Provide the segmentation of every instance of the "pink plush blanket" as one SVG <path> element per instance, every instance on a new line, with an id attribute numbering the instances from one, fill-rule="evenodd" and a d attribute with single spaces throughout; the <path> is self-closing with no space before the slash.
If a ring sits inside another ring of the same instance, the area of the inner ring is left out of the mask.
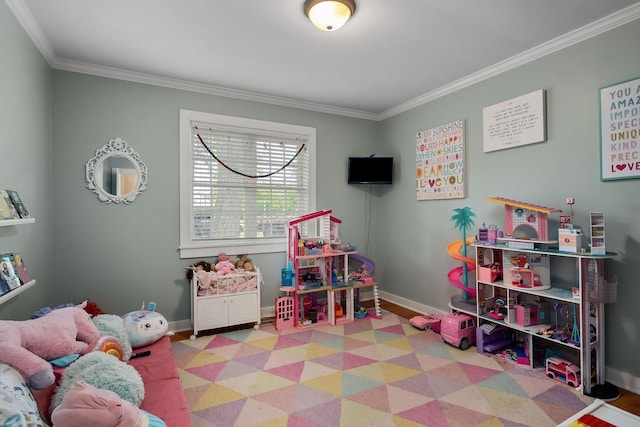
<path id="1" fill-rule="evenodd" d="M 198 296 L 230 294 L 249 291 L 257 289 L 258 283 L 258 274 L 255 272 L 242 272 L 223 275 L 213 274 L 210 286 L 205 288 L 198 286 Z"/>

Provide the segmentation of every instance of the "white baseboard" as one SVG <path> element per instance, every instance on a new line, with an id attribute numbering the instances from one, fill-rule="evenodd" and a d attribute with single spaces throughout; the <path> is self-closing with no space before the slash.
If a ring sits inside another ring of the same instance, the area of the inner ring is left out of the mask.
<path id="1" fill-rule="evenodd" d="M 379 291 L 380 298 L 397 305 L 417 312 L 423 314 L 431 313 L 434 314 L 448 314 L 449 312 L 423 304 L 415 302 L 415 301 L 394 295 L 383 291 Z"/>
<path id="2" fill-rule="evenodd" d="M 625 372 L 623 372 L 607 367 L 605 369 L 605 376 L 607 381 L 613 384 L 622 389 L 632 392 L 636 394 L 640 394 L 640 378 L 631 375 Z"/>
<path id="3" fill-rule="evenodd" d="M 193 330 L 192 324 L 190 319 L 184 319 L 186 320 L 181 320 L 173 322 L 169 322 L 169 331 L 176 332 L 190 331 Z"/>

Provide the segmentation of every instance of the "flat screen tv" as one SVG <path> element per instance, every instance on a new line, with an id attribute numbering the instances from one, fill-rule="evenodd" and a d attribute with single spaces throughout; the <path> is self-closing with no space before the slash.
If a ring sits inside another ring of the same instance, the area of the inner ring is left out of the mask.
<path id="1" fill-rule="evenodd" d="M 349 157 L 348 162 L 348 184 L 392 184 L 393 178 L 393 157 Z"/>

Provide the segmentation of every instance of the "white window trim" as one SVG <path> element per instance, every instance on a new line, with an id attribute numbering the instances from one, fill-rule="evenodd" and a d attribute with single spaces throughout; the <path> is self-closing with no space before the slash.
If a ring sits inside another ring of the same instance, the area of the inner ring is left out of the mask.
<path id="1" fill-rule="evenodd" d="M 196 242 L 191 239 L 191 226 L 192 208 L 191 199 L 191 122 L 195 121 L 247 128 L 251 128 L 266 132 L 302 133 L 308 135 L 307 147 L 309 151 L 310 166 L 309 175 L 309 212 L 315 211 L 316 197 L 316 129 L 311 127 L 214 114 L 180 109 L 180 241 L 179 248 L 180 258 L 195 258 L 216 256 L 221 250 L 229 254 L 286 252 L 287 238 L 269 239 L 268 243 L 260 239 L 248 239 L 219 242 L 212 241 L 204 242 Z"/>

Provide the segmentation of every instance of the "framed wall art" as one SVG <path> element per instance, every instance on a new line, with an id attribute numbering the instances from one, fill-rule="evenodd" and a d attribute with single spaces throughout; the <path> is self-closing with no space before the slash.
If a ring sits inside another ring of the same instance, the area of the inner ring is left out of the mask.
<path id="1" fill-rule="evenodd" d="M 452 199 L 465 198 L 464 141 L 464 120 L 459 120 L 416 133 L 416 182 L 417 200 Z"/>
<path id="2" fill-rule="evenodd" d="M 599 92 L 600 116 L 600 143 L 601 165 L 601 181 L 640 178 L 640 78 L 627 81 L 601 88 Z"/>
<path id="3" fill-rule="evenodd" d="M 546 141 L 546 91 L 542 89 L 483 108 L 483 146 L 484 152 L 488 152 Z"/>

